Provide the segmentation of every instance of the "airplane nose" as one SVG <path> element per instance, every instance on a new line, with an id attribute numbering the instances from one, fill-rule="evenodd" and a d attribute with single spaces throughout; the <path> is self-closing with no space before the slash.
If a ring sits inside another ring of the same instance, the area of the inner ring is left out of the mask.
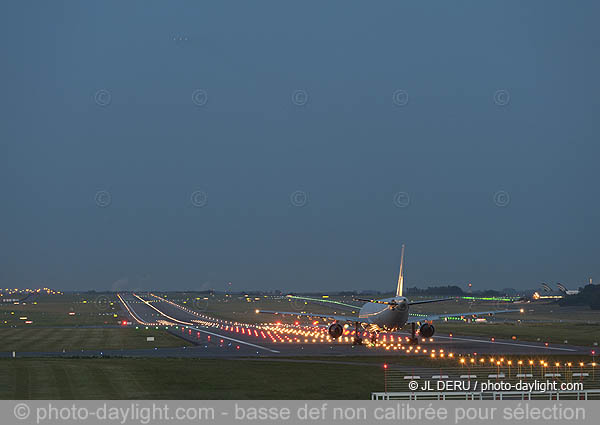
<path id="1" fill-rule="evenodd" d="M 403 300 L 397 304 L 397 309 L 401 311 L 406 311 L 407 307 L 408 307 L 407 302 L 406 300 Z"/>

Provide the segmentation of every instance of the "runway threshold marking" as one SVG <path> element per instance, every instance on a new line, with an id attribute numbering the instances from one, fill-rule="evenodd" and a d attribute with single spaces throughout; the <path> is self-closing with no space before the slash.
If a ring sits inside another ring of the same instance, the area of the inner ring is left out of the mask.
<path id="1" fill-rule="evenodd" d="M 202 332 L 223 338 L 238 343 L 268 351 L 274 353 L 280 353 L 280 351 L 275 350 L 271 349 L 244 341 L 218 334 L 194 327 L 192 322 L 186 322 L 172 317 L 166 314 L 160 310 L 151 303 L 135 294 L 132 294 L 137 298 L 152 308 L 160 314 L 169 319 L 181 324 L 184 324 L 197 331 Z"/>

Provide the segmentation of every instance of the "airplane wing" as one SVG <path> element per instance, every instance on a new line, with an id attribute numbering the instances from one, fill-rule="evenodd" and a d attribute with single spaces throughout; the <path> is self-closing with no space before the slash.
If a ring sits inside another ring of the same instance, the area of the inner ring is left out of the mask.
<path id="1" fill-rule="evenodd" d="M 275 315 L 290 316 L 300 317 L 317 318 L 334 320 L 340 322 L 352 322 L 367 323 L 364 319 L 355 316 L 333 315 L 329 314 L 313 313 L 287 312 L 264 310 L 256 310 L 257 313 L 271 314 Z"/>
<path id="2" fill-rule="evenodd" d="M 455 317 L 459 318 L 483 316 L 487 315 L 491 315 L 504 313 L 521 312 L 521 309 L 508 309 L 504 310 L 494 310 L 478 312 L 455 313 L 437 314 L 428 314 L 409 316 L 407 323 L 414 323 L 419 322 L 440 320 L 441 319 Z"/>
<path id="3" fill-rule="evenodd" d="M 457 298 L 445 298 L 441 299 L 437 299 L 423 300 L 414 301 L 407 303 L 410 305 L 416 305 L 421 304 L 432 303 L 448 301 L 454 300 Z"/>

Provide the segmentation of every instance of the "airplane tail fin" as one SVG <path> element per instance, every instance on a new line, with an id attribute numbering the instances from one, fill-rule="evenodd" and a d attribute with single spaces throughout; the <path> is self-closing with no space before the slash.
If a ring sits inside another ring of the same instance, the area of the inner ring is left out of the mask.
<path id="1" fill-rule="evenodd" d="M 405 246 L 403 243 L 401 251 L 401 261 L 397 287 L 396 296 L 402 296 L 403 292 L 403 270 L 404 254 Z"/>

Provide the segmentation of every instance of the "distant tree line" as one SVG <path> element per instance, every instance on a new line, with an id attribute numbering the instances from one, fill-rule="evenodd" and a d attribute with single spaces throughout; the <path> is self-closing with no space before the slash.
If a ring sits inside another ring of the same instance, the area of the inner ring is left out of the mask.
<path id="1" fill-rule="evenodd" d="M 408 296 L 464 296 L 471 295 L 481 297 L 493 297 L 517 294 L 516 290 L 512 288 L 505 288 L 500 291 L 494 290 L 483 290 L 466 292 L 458 286 L 454 285 L 447 285 L 445 286 L 430 286 L 426 288 L 410 287 L 405 289 L 404 294 Z M 312 296 L 321 297 L 324 292 L 283 292 L 280 290 L 270 290 L 264 291 L 258 290 L 238 291 L 222 291 L 211 289 L 202 289 L 204 290 L 158 291 L 161 292 L 173 292 L 192 293 L 200 295 L 217 295 L 226 293 L 239 295 L 258 296 L 266 295 L 271 296 L 292 295 Z M 353 290 L 351 291 L 337 291 L 325 292 L 330 295 L 347 296 L 389 296 L 391 291 L 365 290 Z M 90 290 L 83 292 L 89 294 L 108 293 L 112 291 L 100 291 Z"/>
<path id="2" fill-rule="evenodd" d="M 502 296 L 515 291 L 510 288 L 507 288 L 501 291 L 491 290 L 485 290 L 466 292 L 458 286 L 454 285 L 449 285 L 447 286 L 430 286 L 426 288 L 419 288 L 415 287 L 407 288 L 406 293 L 408 295 L 431 295 L 454 296 L 462 296 L 471 295 L 481 297 L 493 297 Z"/>
<path id="3" fill-rule="evenodd" d="M 411 287 L 406 289 L 406 295 L 432 295 L 455 296 L 461 296 L 466 294 L 460 287 L 453 285 L 449 285 L 447 286 L 430 286 L 426 288 Z"/>

